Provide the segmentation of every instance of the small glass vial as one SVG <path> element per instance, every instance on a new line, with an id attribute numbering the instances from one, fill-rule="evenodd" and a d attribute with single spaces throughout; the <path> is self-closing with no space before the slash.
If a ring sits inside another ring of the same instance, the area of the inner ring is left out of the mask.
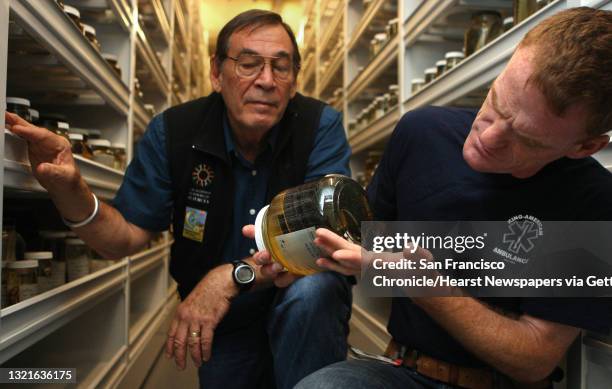
<path id="1" fill-rule="evenodd" d="M 388 87 L 389 95 L 390 93 L 389 107 L 391 108 L 395 107 L 398 104 L 399 100 L 399 87 L 397 84 L 393 84 Z"/>
<path id="2" fill-rule="evenodd" d="M 500 13 L 493 11 L 481 11 L 473 14 L 469 28 L 466 31 L 464 35 L 464 50 L 465 56 L 469 56 L 483 47 L 493 40 L 503 32 L 502 18 Z"/>
<path id="3" fill-rule="evenodd" d="M 446 66 L 445 71 L 447 71 L 451 69 L 460 63 L 465 57 L 466 56 L 462 53 L 464 52 L 456 51 L 450 51 L 452 52 L 448 52 L 445 54 Z"/>
<path id="4" fill-rule="evenodd" d="M 429 68 L 425 69 L 424 74 L 424 78 L 425 84 L 427 84 L 434 80 L 436 75 L 437 69 L 434 67 Z"/>
<path id="5" fill-rule="evenodd" d="M 505 32 L 511 29 L 514 25 L 514 18 L 511 16 L 503 19 L 503 31 Z"/>
<path id="6" fill-rule="evenodd" d="M 436 69 L 436 78 L 440 77 L 444 72 L 446 67 L 446 60 L 444 59 L 442 60 L 440 60 L 435 63 Z"/>
<path id="7" fill-rule="evenodd" d="M 41 249 L 47 251 L 51 251 L 53 256 L 51 264 L 52 268 L 51 273 L 51 284 L 54 289 L 66 283 L 66 272 L 65 249 L 65 240 L 67 236 L 67 231 L 48 231 L 39 231 L 39 235 L 41 239 Z"/>
<path id="8" fill-rule="evenodd" d="M 85 143 L 83 134 L 69 133 L 69 139 L 72 145 L 72 153 L 77 154 L 89 159 L 92 159 L 92 153 L 90 149 L 86 143 Z"/>
<path id="9" fill-rule="evenodd" d="M 69 136 L 69 132 L 70 128 L 69 124 L 65 122 L 58 121 L 55 128 L 54 127 L 54 132 L 58 135 L 70 140 Z"/>
<path id="10" fill-rule="evenodd" d="M 111 147 L 113 151 L 114 155 L 114 159 L 113 168 L 118 170 L 125 171 L 127 164 L 126 148 L 125 144 L 121 143 L 112 143 Z"/>
<path id="11" fill-rule="evenodd" d="M 515 25 L 517 25 L 534 13 L 538 10 L 537 0 L 513 0 L 513 13 L 514 21 Z"/>
<path id="12" fill-rule="evenodd" d="M 3 260 L 0 264 L 1 268 L 1 275 L 0 273 L 1 278 L 0 301 L 0 309 L 9 306 L 7 281 L 8 279 L 7 262 Z"/>
<path id="13" fill-rule="evenodd" d="M 97 38 L 96 31 L 94 27 L 90 25 L 86 24 L 83 24 L 83 31 L 84 35 L 93 46 L 99 51 L 101 50 L 101 46 Z"/>
<path id="14" fill-rule="evenodd" d="M 21 235 L 17 232 L 16 227 L 15 220 L 11 219 L 5 219 L 2 231 L 2 261 L 11 261 L 22 260 L 26 245 L 25 241 Z"/>
<path id="15" fill-rule="evenodd" d="M 8 304 L 10 305 L 15 304 L 35 296 L 39 293 L 38 286 L 38 271 L 39 265 L 37 260 L 22 260 L 18 261 L 7 261 L 6 270 L 8 274 L 7 283 L 7 288 Z"/>
<path id="16" fill-rule="evenodd" d="M 357 126 L 357 120 L 355 119 L 348 121 L 348 131 L 349 133 L 353 133 L 356 130 Z"/>
<path id="17" fill-rule="evenodd" d="M 390 93 L 386 93 L 382 95 L 383 99 L 383 109 L 384 113 L 386 113 L 390 111 L 392 107 L 391 107 L 389 103 L 391 99 L 391 95 Z"/>
<path id="18" fill-rule="evenodd" d="M 420 90 L 422 89 L 425 84 L 425 80 L 422 78 L 416 78 L 411 80 L 411 93 L 414 94 Z"/>
<path id="19" fill-rule="evenodd" d="M 31 108 L 29 109 L 30 117 L 30 122 L 35 125 L 38 126 L 40 121 L 40 116 L 39 111 Z"/>
<path id="20" fill-rule="evenodd" d="M 76 8 L 71 6 L 65 5 L 64 6 L 64 11 L 67 16 L 74 22 L 76 26 L 81 32 L 82 33 L 84 32 L 84 28 L 80 18 L 80 11 Z"/>
<path id="21" fill-rule="evenodd" d="M 31 123 L 31 117 L 29 109 L 30 109 L 30 102 L 28 99 L 17 97 L 6 97 L 6 111 L 16 114 L 25 120 Z"/>
<path id="22" fill-rule="evenodd" d="M 386 30 L 389 37 L 389 39 L 392 39 L 396 34 L 397 36 L 398 29 L 398 25 L 399 19 L 395 18 L 388 21 Z"/>
<path id="23" fill-rule="evenodd" d="M 384 104 L 384 98 L 383 96 L 379 96 L 374 99 L 374 121 L 383 117 L 385 113 Z"/>
<path id="24" fill-rule="evenodd" d="M 53 253 L 49 251 L 41 251 L 37 252 L 28 252 L 24 253 L 24 260 L 38 260 L 38 293 L 43 293 L 54 288 L 53 281 L 53 269 L 52 267 Z"/>
<path id="25" fill-rule="evenodd" d="M 113 69 L 117 74 L 120 78 L 122 74 L 122 72 L 120 67 L 118 64 L 118 57 L 115 55 L 108 53 L 103 53 L 102 56 L 106 61 Z"/>
<path id="26" fill-rule="evenodd" d="M 89 263 L 91 256 L 88 246 L 86 246 L 85 242 L 80 239 L 66 239 L 65 243 L 66 243 L 65 253 L 66 257 L 66 267 L 67 281 L 70 282 L 89 274 L 90 265 Z"/>
<path id="27" fill-rule="evenodd" d="M 92 151 L 92 160 L 99 163 L 112 168 L 114 167 L 115 160 L 115 156 L 113 151 L 111 148 L 111 144 L 109 140 L 103 139 L 89 139 L 88 143 Z"/>
<path id="28" fill-rule="evenodd" d="M 313 243 L 316 229 L 321 227 L 327 228 L 345 238 L 357 243 L 361 242 L 361 221 L 372 220 L 372 213 L 369 207 L 364 189 L 356 182 L 345 176 L 332 174 L 315 181 L 286 190 L 275 196 L 270 204 L 259 211 L 255 221 L 256 241 L 259 250 L 267 250 L 273 259 L 292 273 L 302 275 L 311 274 L 325 270 L 316 265 L 316 260 L 324 256 L 320 249 Z"/>

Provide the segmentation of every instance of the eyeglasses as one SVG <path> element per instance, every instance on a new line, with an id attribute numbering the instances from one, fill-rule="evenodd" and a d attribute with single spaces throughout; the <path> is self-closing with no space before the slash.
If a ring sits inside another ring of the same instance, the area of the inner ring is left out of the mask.
<path id="1" fill-rule="evenodd" d="M 292 75 L 293 64 L 290 58 L 286 57 L 266 57 L 258 55 L 246 54 L 241 54 L 236 58 L 229 56 L 226 57 L 236 62 L 235 63 L 235 71 L 238 76 L 245 79 L 253 79 L 259 76 L 263 69 L 266 63 L 269 63 L 272 70 L 273 76 L 277 81 L 287 81 Z"/>

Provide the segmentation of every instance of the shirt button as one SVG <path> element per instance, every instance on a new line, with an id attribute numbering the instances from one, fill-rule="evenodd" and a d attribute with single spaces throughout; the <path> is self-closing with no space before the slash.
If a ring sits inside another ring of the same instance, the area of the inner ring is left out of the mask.
<path id="1" fill-rule="evenodd" d="M 252 176 L 256 176 L 257 174 L 257 170 L 252 170 L 251 172 Z"/>
<path id="2" fill-rule="evenodd" d="M 255 249 L 251 248 L 249 251 L 250 256 L 251 255 L 255 254 L 256 250 L 255 252 Z"/>
<path id="3" fill-rule="evenodd" d="M 254 209 L 250 209 L 249 211 L 250 215 L 254 215 L 256 214 L 256 210 Z"/>

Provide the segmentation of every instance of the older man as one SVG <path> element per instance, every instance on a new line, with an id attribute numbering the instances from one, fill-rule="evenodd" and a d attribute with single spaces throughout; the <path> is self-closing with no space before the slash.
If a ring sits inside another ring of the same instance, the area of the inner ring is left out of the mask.
<path id="1" fill-rule="evenodd" d="M 351 299 L 350 285 L 342 275 L 329 273 L 296 279 L 270 265 L 263 274 L 253 262 L 254 242 L 241 234 L 241 227 L 254 221 L 256 212 L 281 190 L 332 173 L 349 174 L 348 161 L 350 151 L 339 114 L 321 102 L 296 94 L 296 82 L 300 65 L 300 57 L 294 34 L 277 13 L 253 10 L 237 15 L 220 32 L 210 75 L 215 93 L 170 109 L 152 120 L 125 175 L 124 181 L 112 206 L 98 202 L 80 175 L 66 140 L 10 114 L 5 117 L 13 132 L 27 139 L 34 175 L 47 190 L 68 225 L 93 248 L 107 257 L 119 258 L 141 250 L 156 231 L 166 230 L 172 221 L 174 241 L 170 266 L 182 299 L 169 331 L 166 352 L 182 369 L 188 354 L 198 366 L 202 388 L 289 388 L 306 375 L 326 365 L 345 358 Z M 292 284 L 285 289 L 275 289 L 273 283 L 283 287 Z"/>
<path id="2" fill-rule="evenodd" d="M 505 69 L 494 82 L 480 111 L 437 107 L 429 107 L 406 114 L 395 130 L 367 192 L 378 220 L 507 220 L 517 215 L 531 215 L 541 220 L 612 220 L 612 175 L 590 156 L 608 145 L 609 139 L 605 132 L 612 129 L 612 12 L 576 7 L 560 13 L 544 21 L 525 36 Z M 389 351 L 400 351 L 405 368 L 381 362 L 352 361 L 337 363 L 309 376 L 298 384 L 298 388 L 436 388 L 550 387 L 553 371 L 582 328 L 608 333 L 612 325 L 612 305 L 609 299 L 580 299 L 432 297 L 428 298 L 394 298 L 388 329 L 393 338 Z M 359 248 L 324 230 L 319 230 L 316 242 L 332 251 L 335 262 L 320 258 L 319 265 L 347 274 L 359 273 L 361 257 Z M 257 260 L 266 262 L 262 252 Z"/>

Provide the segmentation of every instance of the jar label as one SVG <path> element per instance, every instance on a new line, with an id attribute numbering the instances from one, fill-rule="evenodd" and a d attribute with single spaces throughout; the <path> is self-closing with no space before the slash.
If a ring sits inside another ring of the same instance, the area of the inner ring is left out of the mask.
<path id="1" fill-rule="evenodd" d="M 75 258 L 66 260 L 67 272 L 67 277 L 68 281 L 72 281 L 89 274 L 89 258 Z"/>
<path id="2" fill-rule="evenodd" d="M 315 238 L 316 227 L 307 228 L 284 234 L 276 236 L 275 238 L 284 258 L 286 258 L 292 263 L 300 267 L 311 269 L 321 270 L 321 268 L 315 264 L 316 259 L 323 257 L 324 255 L 319 248 L 313 242 Z"/>
<path id="3" fill-rule="evenodd" d="M 52 273 L 51 277 L 52 281 L 52 287 L 54 288 L 65 284 L 66 280 L 66 262 L 62 261 L 52 261 Z"/>

